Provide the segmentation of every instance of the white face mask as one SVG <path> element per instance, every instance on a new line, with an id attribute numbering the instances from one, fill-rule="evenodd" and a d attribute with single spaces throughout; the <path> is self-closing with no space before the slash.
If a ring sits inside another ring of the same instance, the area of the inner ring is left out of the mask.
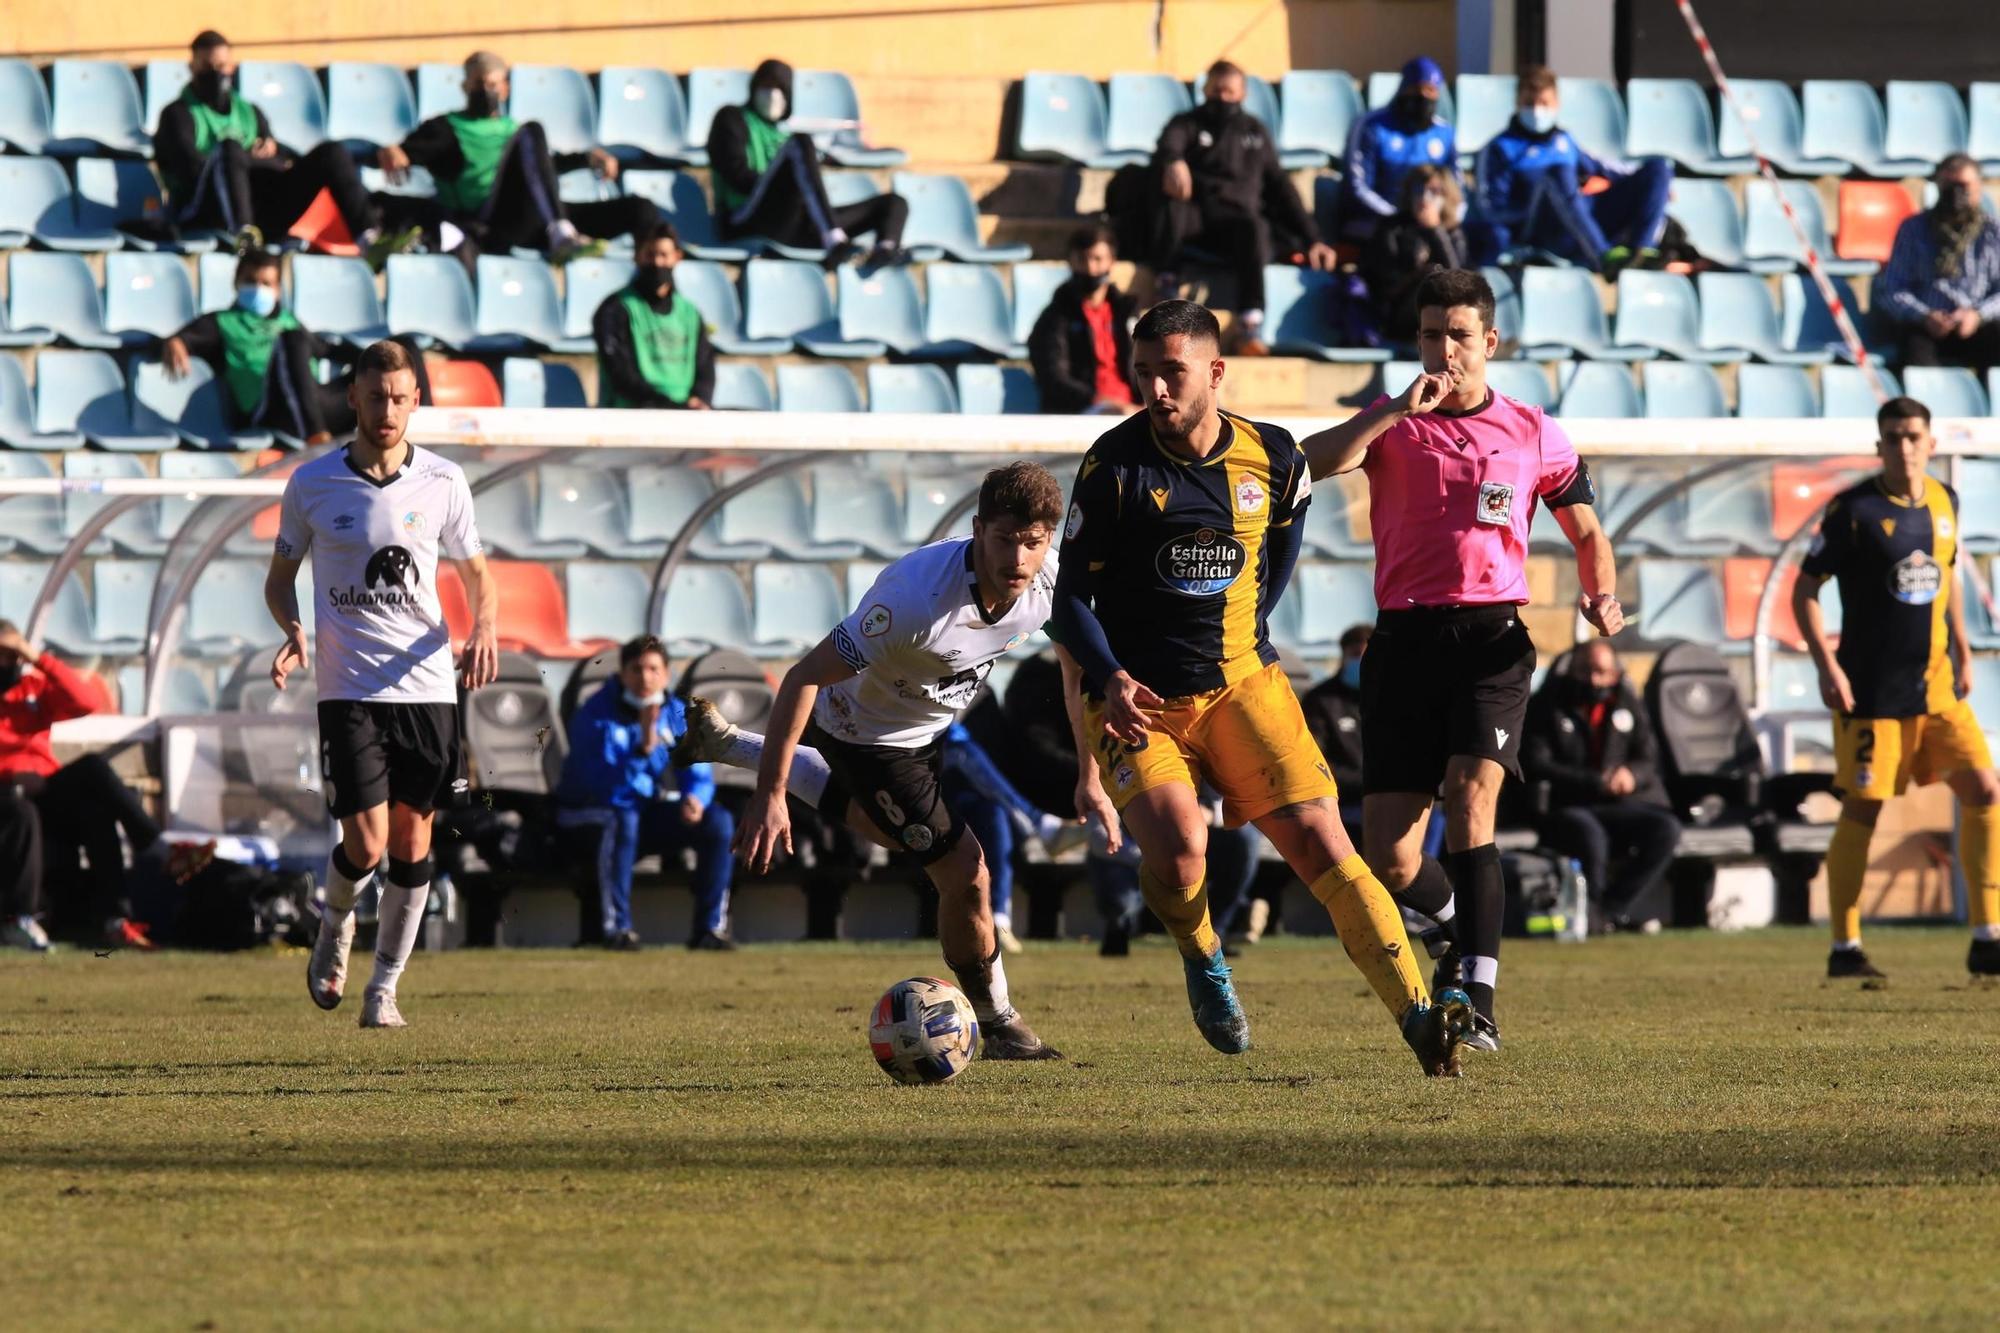
<path id="1" fill-rule="evenodd" d="M 1534 133 L 1545 134 L 1553 131 L 1557 124 L 1557 109 L 1544 105 L 1537 105 L 1525 109 L 1523 116 L 1524 122 Z"/>
<path id="2" fill-rule="evenodd" d="M 666 697 L 664 690 L 645 696 L 637 696 L 628 689 L 622 691 L 624 701 L 630 706 L 636 709 L 648 707 L 657 707 L 663 704 Z"/>
<path id="3" fill-rule="evenodd" d="M 759 115 L 769 122 L 776 123 L 784 119 L 788 109 L 786 96 L 780 89 L 766 87 L 758 89 L 752 96 L 752 105 Z"/>

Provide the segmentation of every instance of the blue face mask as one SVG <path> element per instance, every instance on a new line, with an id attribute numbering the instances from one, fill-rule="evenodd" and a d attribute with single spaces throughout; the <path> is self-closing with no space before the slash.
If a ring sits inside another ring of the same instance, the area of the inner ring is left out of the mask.
<path id="1" fill-rule="evenodd" d="M 235 307 L 263 318 L 270 318 L 276 311 L 279 303 L 276 289 L 260 285 L 250 285 L 237 288 Z"/>
<path id="2" fill-rule="evenodd" d="M 1349 688 L 1358 690 L 1361 677 L 1361 661 L 1358 658 L 1343 662 L 1337 675 L 1341 682 Z"/>

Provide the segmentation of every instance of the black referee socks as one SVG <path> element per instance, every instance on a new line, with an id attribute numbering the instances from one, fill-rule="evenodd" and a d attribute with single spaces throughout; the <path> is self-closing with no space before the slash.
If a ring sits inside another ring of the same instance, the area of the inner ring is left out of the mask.
<path id="1" fill-rule="evenodd" d="M 1478 1012 L 1491 1020 L 1505 907 L 1505 887 L 1498 848 L 1490 842 L 1458 852 L 1449 852 L 1442 860 L 1455 890 L 1459 945 L 1463 961 L 1464 986 Z"/>
<path id="2" fill-rule="evenodd" d="M 1437 859 L 1423 855 L 1416 876 L 1409 884 L 1392 895 L 1399 905 L 1441 922 L 1450 918 L 1440 916 L 1452 903 L 1454 895 L 1453 879 Z"/>

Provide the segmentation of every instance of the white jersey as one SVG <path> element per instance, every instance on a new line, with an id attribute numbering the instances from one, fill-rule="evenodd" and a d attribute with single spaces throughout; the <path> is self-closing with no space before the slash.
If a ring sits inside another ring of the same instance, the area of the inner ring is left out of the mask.
<path id="1" fill-rule="evenodd" d="M 957 538 L 923 546 L 886 567 L 852 614 L 831 632 L 835 650 L 859 675 L 820 690 L 814 720 L 831 736 L 858 744 L 920 749 L 948 727 L 958 711 L 968 706 L 996 660 L 1020 645 L 1050 620 L 1058 565 L 1053 549 L 1030 586 L 1003 615 L 989 621 L 980 606 L 970 538 Z"/>
<path id="2" fill-rule="evenodd" d="M 459 466 L 412 445 L 403 467 L 386 481 L 374 481 L 352 466 L 344 449 L 305 463 L 292 474 L 284 491 L 275 549 L 280 558 L 301 559 L 310 552 L 316 614 L 314 655 L 319 699 L 454 703 L 457 697 L 450 642 L 437 581 L 438 558 L 467 559 L 481 552 L 469 486 Z"/>

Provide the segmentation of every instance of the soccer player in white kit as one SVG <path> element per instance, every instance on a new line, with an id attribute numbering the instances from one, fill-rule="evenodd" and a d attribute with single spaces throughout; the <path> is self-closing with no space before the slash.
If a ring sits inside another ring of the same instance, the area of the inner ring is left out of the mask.
<path id="1" fill-rule="evenodd" d="M 1031 1060 L 1061 1058 L 1032 1032 L 1011 1002 L 990 907 L 988 873 L 979 843 L 944 800 L 939 785 L 943 736 L 956 713 L 968 705 L 995 662 L 1042 627 L 1050 617 L 1058 561 L 1051 546 L 1063 514 L 1062 488 L 1044 468 L 1022 461 L 989 473 L 982 483 L 972 536 L 927 544 L 889 565 L 851 614 L 787 673 L 772 704 L 768 739 L 728 725 L 707 701 L 694 700 L 676 760 L 718 762 L 758 770 L 758 785 L 738 829 L 737 850 L 759 874 L 792 845 L 787 796 L 793 793 L 883 846 L 911 853 L 922 863 L 940 895 L 938 927 L 944 958 L 978 1015 L 985 1059 Z M 1086 749 L 1078 775 L 1096 797 L 1078 796 L 1115 830 L 1118 825 Z"/>
<path id="2" fill-rule="evenodd" d="M 286 637 L 270 669 L 277 688 L 311 660 L 294 588 L 299 566 L 311 554 L 316 615 L 318 713 L 325 794 L 342 836 L 330 857 L 319 934 L 308 964 L 308 991 L 319 1008 L 332 1010 L 343 998 L 356 899 L 387 852 L 375 962 L 359 1019 L 364 1028 L 404 1027 L 395 988 L 415 943 L 430 892 L 432 816 L 467 790 L 456 690 L 488 684 L 497 675 L 497 586 L 487 573 L 466 478 L 458 466 L 403 439 L 419 390 L 408 350 L 385 340 L 363 352 L 349 394 L 359 422 L 353 444 L 302 464 L 287 482 L 265 593 L 268 607 Z M 436 580 L 440 556 L 457 566 L 476 612 L 457 678 Z"/>

